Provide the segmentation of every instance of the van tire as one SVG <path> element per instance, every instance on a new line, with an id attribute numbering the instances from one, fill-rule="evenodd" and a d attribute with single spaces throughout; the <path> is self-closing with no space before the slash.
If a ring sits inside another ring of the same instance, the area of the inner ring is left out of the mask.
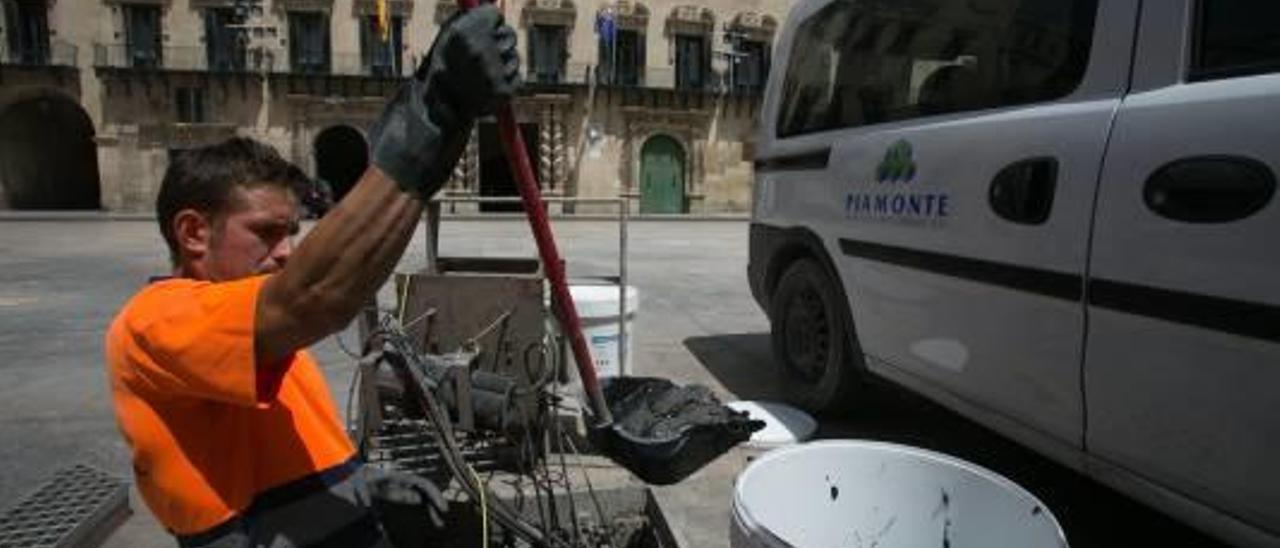
<path id="1" fill-rule="evenodd" d="M 846 325 L 845 304 L 828 273 L 816 260 L 804 258 L 790 265 L 780 278 L 770 300 L 771 340 L 775 362 L 779 367 L 783 386 L 789 402 L 813 413 L 828 413 L 847 407 L 861 382 L 861 368 L 856 365 L 850 342 L 850 330 Z"/>

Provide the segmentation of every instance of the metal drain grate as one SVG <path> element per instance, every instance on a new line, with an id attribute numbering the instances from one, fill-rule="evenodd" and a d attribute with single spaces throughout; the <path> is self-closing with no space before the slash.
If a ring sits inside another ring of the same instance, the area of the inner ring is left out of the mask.
<path id="1" fill-rule="evenodd" d="M 65 548 L 97 545 L 130 514 L 127 483 L 89 466 L 77 464 L 56 474 L 50 481 L 39 487 L 36 491 L 0 516 L 0 548 L 37 548 L 50 547 Z"/>

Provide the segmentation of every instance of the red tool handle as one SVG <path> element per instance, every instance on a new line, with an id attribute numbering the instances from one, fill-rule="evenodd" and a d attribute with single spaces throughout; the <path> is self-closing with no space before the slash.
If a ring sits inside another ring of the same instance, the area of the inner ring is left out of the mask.
<path id="1" fill-rule="evenodd" d="M 609 426 L 612 422 L 611 414 L 602 392 L 591 355 L 583 334 L 581 321 L 569 290 L 563 263 L 554 239 L 539 188 L 530 163 L 524 141 L 511 106 L 507 104 L 501 106 L 497 114 L 500 139 L 516 181 L 525 211 L 534 236 L 541 260 L 551 284 L 554 310 L 569 337 L 572 351 L 584 389 L 588 397 L 591 410 L 595 416 L 596 426 Z M 479 6 L 479 0 L 457 0 L 461 9 L 466 10 Z"/>

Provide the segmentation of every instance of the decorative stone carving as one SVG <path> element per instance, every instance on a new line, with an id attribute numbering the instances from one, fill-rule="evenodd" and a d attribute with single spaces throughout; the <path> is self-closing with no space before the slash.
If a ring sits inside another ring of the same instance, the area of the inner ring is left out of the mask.
<path id="1" fill-rule="evenodd" d="M 608 9 L 614 9 L 617 17 L 617 24 L 618 28 L 628 30 L 635 30 L 643 32 L 647 29 L 650 13 L 649 8 L 640 2 L 635 2 L 628 0 L 618 0 L 614 6 L 610 7 L 602 7 L 601 10 Z"/>
<path id="2" fill-rule="evenodd" d="M 620 164 L 621 174 L 628 193 L 639 191 L 635 184 L 639 177 L 642 146 L 652 137 L 658 135 L 667 135 L 678 141 L 685 150 L 686 159 L 685 170 L 686 189 L 689 195 L 701 194 L 705 174 L 702 142 L 706 141 L 711 120 L 711 113 L 703 111 L 673 110 L 638 107 L 624 107 L 623 112 L 626 117 L 626 140 Z"/>
<path id="3" fill-rule="evenodd" d="M 777 22 L 775 18 L 769 15 L 756 12 L 743 12 L 734 16 L 728 26 L 731 31 L 745 35 L 746 39 L 770 42 L 777 30 Z"/>
<path id="4" fill-rule="evenodd" d="M 552 121 L 550 130 L 551 134 L 550 161 L 550 168 L 552 172 L 551 180 L 556 190 L 564 192 L 568 170 L 568 144 L 563 109 L 558 107 L 551 110 Z"/>
<path id="5" fill-rule="evenodd" d="M 715 27 L 715 17 L 713 12 L 707 8 L 686 5 L 674 7 L 666 22 L 666 34 L 671 35 L 682 34 L 705 35 L 713 32 Z"/>
<path id="6" fill-rule="evenodd" d="M 319 127 L 321 129 L 334 125 L 348 125 L 358 128 L 366 128 L 372 125 L 384 106 L 384 101 L 377 98 L 345 99 L 333 99 L 315 96 L 290 96 L 299 120 L 306 125 Z"/>
<path id="7" fill-rule="evenodd" d="M 465 148 L 446 185 L 446 194 L 460 195 L 479 194 L 478 173 L 479 169 L 478 128 L 474 126 Z"/>
<path id="8" fill-rule="evenodd" d="M 563 26 L 573 28 L 577 12 L 575 4 L 570 0 L 535 0 L 526 4 L 521 12 L 521 23 L 526 27 L 534 24 Z"/>
<path id="9" fill-rule="evenodd" d="M 568 146 L 564 124 L 564 104 L 546 101 L 541 104 L 541 118 L 539 124 L 539 145 L 538 156 L 539 174 L 542 187 L 551 192 L 564 192 L 567 176 L 567 154 Z"/>
<path id="10" fill-rule="evenodd" d="M 374 98 L 352 99 L 332 99 L 314 96 L 289 96 L 295 112 L 292 131 L 293 140 L 292 145 L 293 158 L 301 166 L 314 166 L 313 150 L 315 140 L 324 130 L 334 126 L 344 125 L 354 128 L 363 135 L 380 114 L 384 104 L 382 100 Z"/>
<path id="11" fill-rule="evenodd" d="M 188 124 L 154 123 L 138 125 L 137 142 L 144 146 L 171 148 L 193 148 L 215 144 L 235 136 L 237 127 L 233 124 Z"/>

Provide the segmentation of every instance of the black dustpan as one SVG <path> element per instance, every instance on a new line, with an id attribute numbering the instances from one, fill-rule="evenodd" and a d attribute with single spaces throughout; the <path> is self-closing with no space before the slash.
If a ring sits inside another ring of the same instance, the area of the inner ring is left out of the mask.
<path id="1" fill-rule="evenodd" d="M 681 387 L 666 379 L 643 377 L 619 377 L 602 379 L 601 386 L 613 418 L 612 424 L 591 429 L 591 439 L 598 450 L 648 483 L 662 485 L 679 482 L 738 444 L 749 439 L 752 433 L 764 427 L 764 423 L 750 418 L 747 413 L 735 411 L 723 405 L 708 388 L 697 385 Z"/>

